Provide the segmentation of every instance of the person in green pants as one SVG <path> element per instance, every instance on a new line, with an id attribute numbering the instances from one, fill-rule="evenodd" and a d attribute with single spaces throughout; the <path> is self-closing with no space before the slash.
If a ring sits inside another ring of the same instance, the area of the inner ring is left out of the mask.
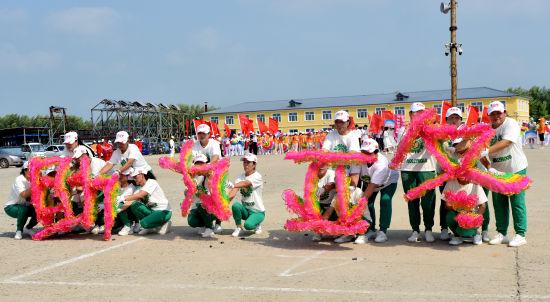
<path id="1" fill-rule="evenodd" d="M 125 236 L 130 235 L 134 233 L 134 231 L 139 231 L 138 227 L 139 223 L 133 214 L 130 210 L 126 209 L 126 210 L 119 212 L 116 217 L 114 229 L 121 228 L 118 232 L 118 236 Z M 133 173 L 134 169 L 130 168 L 120 173 L 119 181 L 120 185 L 120 192 L 118 198 L 123 198 L 132 195 L 136 192 L 136 188 L 134 184 L 130 182 L 129 177 Z M 136 227 L 134 227 L 134 221 Z"/>
<path id="2" fill-rule="evenodd" d="M 401 177 L 405 194 L 411 189 L 417 187 L 427 180 L 435 178 L 435 165 L 433 157 L 425 147 L 422 139 L 418 138 L 410 152 L 406 157 L 401 169 Z M 406 241 L 413 242 L 418 242 L 420 238 L 420 228 L 421 218 L 420 207 L 422 207 L 422 215 L 425 227 L 424 238 L 427 242 L 435 242 L 432 230 L 434 224 L 435 206 L 435 190 L 428 190 L 422 198 L 409 201 L 408 206 L 409 220 L 412 230 L 411 236 Z M 412 120 L 426 109 L 422 103 L 416 102 L 411 104 L 410 108 L 409 115 Z"/>
<path id="3" fill-rule="evenodd" d="M 506 116 L 505 105 L 499 101 L 495 101 L 489 104 L 488 112 L 491 125 L 496 133 L 488 149 L 482 152 L 482 156 L 488 155 L 491 161 L 491 167 L 490 171 L 493 173 L 504 172 L 525 175 L 528 164 L 527 159 L 522 149 L 521 136 L 521 131 L 517 122 L 511 118 Z M 527 211 L 525 203 L 525 190 L 520 193 L 508 196 L 495 192 L 492 193 L 497 232 L 489 244 L 497 244 L 508 243 L 509 246 L 514 247 L 520 246 L 526 244 L 527 218 Z M 509 241 L 507 236 L 507 232 L 509 221 L 510 210 L 511 210 L 514 224 L 515 236 Z"/>
<path id="4" fill-rule="evenodd" d="M 242 197 L 241 202 L 234 202 L 232 206 L 233 217 L 235 221 L 236 228 L 232 234 L 233 238 L 241 236 L 244 230 L 251 230 L 258 234 L 262 232 L 260 223 L 265 219 L 265 209 L 262 196 L 263 184 L 262 175 L 256 171 L 257 158 L 254 154 L 248 153 L 242 158 L 244 171 L 236 180 L 234 186 L 228 194 L 232 200 L 239 191 Z"/>
<path id="5" fill-rule="evenodd" d="M 36 214 L 32 205 L 29 201 L 31 197 L 31 191 L 29 179 L 28 162 L 25 162 L 21 170 L 20 175 L 16 177 L 11 189 L 9 197 L 5 204 L 4 210 L 8 216 L 17 219 L 17 227 L 14 239 L 18 240 L 22 239 L 24 233 L 25 234 L 31 236 L 35 233 L 33 227 L 37 225 Z M 25 225 L 28 220 L 28 223 L 25 227 Z"/>
<path id="6" fill-rule="evenodd" d="M 202 194 L 210 194 L 206 185 L 207 177 L 200 175 L 194 176 L 194 181 L 197 187 L 197 191 L 193 197 L 193 203 L 187 218 L 189 226 L 195 228 L 198 234 L 202 235 L 202 237 L 214 237 L 213 222 L 217 219 L 214 215 L 207 212 L 202 206 L 199 196 Z M 193 158 L 193 164 L 198 166 L 206 164 L 208 160 L 207 156 L 201 153 L 196 153 Z"/>
<path id="7" fill-rule="evenodd" d="M 133 170 L 131 175 L 134 179 L 136 185 L 140 187 L 134 194 L 120 199 L 119 201 L 123 201 L 123 205 L 118 210 L 119 212 L 129 208 L 139 222 L 141 229 L 137 234 L 143 235 L 155 232 L 159 234 L 163 235 L 169 232 L 171 227 L 170 219 L 172 214 L 169 202 L 158 182 L 154 179 L 147 177 L 148 170 L 139 168 Z"/>
<path id="8" fill-rule="evenodd" d="M 334 170 L 330 169 L 328 164 L 324 164 L 319 167 L 317 174 L 318 178 L 317 187 L 317 195 L 319 207 L 322 215 L 330 208 L 330 205 L 336 194 L 335 174 Z M 323 236 L 317 233 L 312 236 L 312 241 L 321 241 L 323 238 Z M 334 212 L 326 219 L 333 221 L 337 220 L 336 212 Z"/>

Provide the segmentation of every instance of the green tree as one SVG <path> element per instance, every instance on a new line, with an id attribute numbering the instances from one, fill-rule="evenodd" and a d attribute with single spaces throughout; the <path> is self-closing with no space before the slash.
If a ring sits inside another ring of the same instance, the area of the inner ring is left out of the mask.
<path id="1" fill-rule="evenodd" d="M 537 119 L 541 117 L 550 118 L 550 88 L 535 86 L 533 86 L 529 89 L 525 89 L 520 87 L 512 88 L 507 89 L 508 92 L 517 94 L 521 96 L 526 97 L 530 99 L 529 104 L 529 115 Z"/>

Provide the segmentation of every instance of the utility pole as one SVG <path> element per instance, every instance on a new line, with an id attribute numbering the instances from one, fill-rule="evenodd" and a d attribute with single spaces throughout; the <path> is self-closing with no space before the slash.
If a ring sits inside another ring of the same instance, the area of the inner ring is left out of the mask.
<path id="1" fill-rule="evenodd" d="M 462 44 L 457 43 L 456 38 L 457 27 L 456 20 L 457 0 L 451 0 L 449 4 L 441 3 L 440 7 L 440 11 L 445 14 L 450 13 L 450 25 L 449 29 L 450 33 L 450 43 L 445 44 L 445 55 L 448 56 L 450 52 L 450 64 L 451 86 L 451 98 L 452 106 L 457 106 L 457 51 L 460 56 L 462 53 Z"/>

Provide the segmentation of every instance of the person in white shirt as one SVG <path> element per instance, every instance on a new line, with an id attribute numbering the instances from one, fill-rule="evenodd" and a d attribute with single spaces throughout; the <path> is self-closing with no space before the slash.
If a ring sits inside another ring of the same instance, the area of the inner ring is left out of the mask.
<path id="1" fill-rule="evenodd" d="M 64 136 L 64 143 L 65 147 L 61 156 L 62 157 L 67 157 L 72 158 L 74 154 L 74 150 L 78 147 L 80 146 L 84 147 L 89 157 L 94 157 L 93 151 L 91 149 L 80 144 L 77 132 L 71 131 L 67 132 Z"/>
<path id="2" fill-rule="evenodd" d="M 14 182 L 12 185 L 9 197 L 5 204 L 4 209 L 5 213 L 9 216 L 17 219 L 16 228 L 14 239 L 18 240 L 22 239 L 24 233 L 25 234 L 31 236 L 35 233 L 34 228 L 37 224 L 36 214 L 34 208 L 30 202 L 31 194 L 31 186 L 29 180 L 28 162 L 25 162 L 21 170 L 20 175 L 16 177 Z"/>
<path id="3" fill-rule="evenodd" d="M 114 229 L 119 229 L 118 235 L 123 236 L 130 235 L 134 233 L 134 231 L 139 232 L 139 222 L 130 210 L 126 209 L 127 210 L 120 211 L 117 215 L 115 224 Z M 134 172 L 132 168 L 126 170 L 119 175 L 120 191 L 119 190 L 118 200 L 120 200 L 135 193 L 136 189 L 135 185 L 130 180 L 131 176 L 130 175 Z"/>
<path id="4" fill-rule="evenodd" d="M 149 164 L 148 164 L 137 146 L 128 142 L 129 138 L 129 134 L 125 131 L 119 131 L 116 135 L 115 144 L 117 148 L 112 155 L 104 167 L 100 172 L 100 174 L 104 174 L 117 165 L 121 166 L 114 172 L 119 173 L 131 168 L 135 170 L 146 171 L 147 179 L 156 179 Z"/>
<path id="5" fill-rule="evenodd" d="M 416 187 L 427 181 L 436 177 L 435 168 L 435 162 L 433 157 L 425 147 L 424 142 L 422 138 L 418 138 L 415 143 L 411 151 L 406 157 L 401 169 L 401 175 L 404 193 L 406 193 L 411 189 Z M 422 209 L 422 216 L 425 228 L 424 239 L 430 243 L 435 241 L 432 231 L 434 223 L 436 196 L 435 190 L 428 190 L 422 198 L 408 201 L 408 208 L 409 220 L 412 230 L 411 236 L 407 240 L 410 242 L 418 242 L 420 237 L 420 227 L 421 219 L 420 206 Z M 416 102 L 411 104 L 409 113 L 411 121 L 425 110 L 424 104 Z"/>
<path id="6" fill-rule="evenodd" d="M 256 155 L 248 153 L 241 159 L 243 163 L 244 173 L 237 177 L 234 186 L 229 193 L 229 197 L 233 199 L 239 191 L 241 195 L 241 202 L 234 202 L 232 206 L 233 217 L 235 221 L 236 228 L 232 234 L 233 237 L 238 237 L 242 235 L 243 230 L 251 230 L 258 234 L 262 233 L 261 224 L 265 218 L 265 209 L 262 196 L 263 184 L 262 175 L 256 171 L 257 159 Z"/>
<path id="7" fill-rule="evenodd" d="M 170 156 L 171 157 L 173 158 L 175 155 L 175 147 L 174 136 L 171 136 L 170 140 L 169 140 Z"/>
<path id="8" fill-rule="evenodd" d="M 202 124 L 197 127 L 197 141 L 194 142 L 192 149 L 193 155 L 200 154 L 204 154 L 207 158 L 209 163 L 213 163 L 218 161 L 221 157 L 221 152 L 220 143 L 214 139 L 210 137 L 210 128 L 207 124 Z"/>
<path id="9" fill-rule="evenodd" d="M 489 117 L 492 128 L 497 132 L 491 141 L 489 149 L 482 153 L 482 157 L 488 155 L 491 161 L 492 168 L 498 171 L 508 173 L 516 173 L 522 175 L 526 175 L 528 163 L 521 144 L 521 131 L 519 126 L 515 120 L 506 116 L 506 112 L 504 104 L 499 101 L 495 101 L 489 104 L 488 111 Z M 525 190 L 520 193 L 509 196 L 494 192 L 492 194 L 497 231 L 497 235 L 490 241 L 490 244 L 495 244 L 508 243 L 509 246 L 514 247 L 520 246 L 527 243 L 525 237 L 527 229 L 527 212 L 525 202 Z M 508 242 L 507 231 L 509 223 L 510 207 L 511 209 L 514 225 L 515 235 L 513 239 Z"/>
<path id="10" fill-rule="evenodd" d="M 187 217 L 187 219 L 189 226 L 195 228 L 198 234 L 202 235 L 202 237 L 213 237 L 214 235 L 213 225 L 216 218 L 213 214 L 208 213 L 202 206 L 201 199 L 198 197 L 202 194 L 210 194 L 207 184 L 207 177 L 200 175 L 194 176 L 194 181 L 197 187 L 197 191 L 193 197 L 193 203 L 190 211 Z M 206 164 L 208 160 L 205 154 L 199 153 L 193 156 L 193 164 L 198 166 Z"/>
<path id="11" fill-rule="evenodd" d="M 330 169 L 329 170 L 329 165 L 325 164 L 320 166 L 317 174 L 318 178 L 317 187 L 317 196 L 320 209 L 322 215 L 330 208 L 332 201 L 336 195 L 335 175 L 335 171 Z M 322 236 L 318 234 L 314 234 L 312 238 L 313 241 L 320 241 L 322 238 Z M 326 219 L 334 221 L 338 218 L 335 212 Z"/>
<path id="12" fill-rule="evenodd" d="M 134 194 L 121 198 L 117 201 L 124 204 L 118 208 L 119 212 L 129 208 L 139 222 L 141 229 L 137 234 L 142 235 L 154 232 L 164 235 L 170 231 L 171 225 L 170 219 L 172 215 L 170 204 L 158 182 L 155 179 L 147 178 L 147 170 L 143 169 L 135 169 L 131 176 L 139 187 Z"/>

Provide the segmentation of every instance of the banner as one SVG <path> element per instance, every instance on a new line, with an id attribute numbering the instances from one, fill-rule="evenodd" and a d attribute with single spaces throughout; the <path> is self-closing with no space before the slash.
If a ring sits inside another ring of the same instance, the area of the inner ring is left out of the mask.
<path id="1" fill-rule="evenodd" d="M 225 133 L 228 138 L 232 137 L 231 136 L 231 130 L 228 126 L 227 124 L 224 124 Z"/>
<path id="2" fill-rule="evenodd" d="M 276 119 L 270 118 L 269 119 L 269 131 L 273 134 L 277 133 L 279 130 L 278 121 Z"/>
<path id="3" fill-rule="evenodd" d="M 257 119 L 258 128 L 260 132 L 261 135 L 262 133 L 262 135 L 269 131 L 268 127 L 267 126 L 264 122 L 259 119 Z"/>
<path id="4" fill-rule="evenodd" d="M 449 108 L 450 109 L 452 106 L 453 108 L 452 103 L 446 101 L 442 101 L 441 117 L 440 124 L 444 125 L 445 123 L 446 125 L 446 114 Z"/>
<path id="5" fill-rule="evenodd" d="M 469 106 L 468 109 L 468 114 L 466 124 L 467 126 L 471 126 L 477 124 L 479 119 L 479 113 L 477 108 L 473 106 Z"/>
<path id="6" fill-rule="evenodd" d="M 490 123 L 490 121 L 488 115 L 488 107 L 484 106 L 483 109 L 481 120 L 482 123 Z"/>

